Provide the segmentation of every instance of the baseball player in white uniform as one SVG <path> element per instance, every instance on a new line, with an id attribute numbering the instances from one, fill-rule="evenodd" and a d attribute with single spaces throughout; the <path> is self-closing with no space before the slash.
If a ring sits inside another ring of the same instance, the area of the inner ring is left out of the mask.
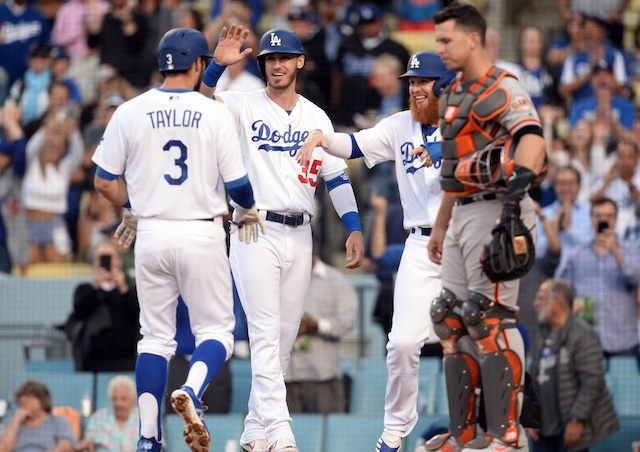
<path id="1" fill-rule="evenodd" d="M 308 137 L 300 151 L 301 164 L 305 164 L 311 151 L 321 144 L 330 154 L 345 158 L 363 158 L 368 168 L 385 161 L 394 161 L 399 192 L 404 214 L 403 227 L 409 230 L 397 275 L 394 292 L 394 311 L 387 349 L 388 380 L 385 399 L 384 431 L 376 445 L 375 452 L 397 452 L 401 449 L 402 439 L 410 433 L 417 423 L 418 374 L 420 351 L 432 332 L 429 301 L 441 291 L 440 268 L 428 259 L 427 248 L 432 225 L 438 211 L 442 196 L 439 179 L 440 169 L 440 133 L 438 127 L 438 97 L 443 88 L 454 78 L 455 72 L 448 71 L 437 54 L 430 52 L 419 52 L 411 57 L 407 65 L 407 72 L 400 77 L 409 79 L 410 110 L 397 113 L 382 120 L 372 128 L 349 135 L 342 133 L 327 134 L 316 130 Z"/>
<path id="2" fill-rule="evenodd" d="M 308 164 L 301 167 L 295 157 L 299 148 L 313 129 L 320 129 L 328 134 L 333 133 L 332 123 L 325 112 L 294 91 L 297 74 L 304 64 L 304 51 L 300 39 L 289 30 L 275 29 L 267 32 L 261 37 L 258 61 L 261 72 L 267 83 L 266 89 L 245 93 L 227 91 L 215 96 L 229 108 L 240 135 L 245 163 L 252 182 L 256 188 L 256 201 L 260 214 L 269 224 L 269 233 L 250 246 L 239 240 L 231 239 L 230 259 L 232 271 L 247 318 L 251 352 L 252 385 L 241 443 L 245 450 L 256 452 L 298 452 L 290 425 L 291 421 L 286 403 L 286 391 L 283 377 L 305 307 L 311 272 L 312 254 L 311 219 L 314 212 L 314 196 L 318 177 L 324 178 L 335 209 L 349 231 L 346 247 L 347 268 L 356 268 L 361 264 L 364 253 L 364 242 L 354 193 L 345 169 L 345 162 L 326 153 L 320 148 L 314 150 Z M 212 96 L 219 77 L 225 67 L 244 57 L 252 50 L 239 51 L 249 32 L 233 25 L 228 29 L 223 29 L 211 63 L 206 72 L 201 92 Z"/>
<path id="3" fill-rule="evenodd" d="M 226 236 L 221 217 L 228 212 L 225 187 L 242 212 L 235 220 L 250 236 L 257 237 L 257 226 L 265 227 L 256 210 L 253 194 L 241 156 L 240 145 L 234 123 L 226 106 L 214 102 L 197 92 L 209 59 L 207 42 L 201 32 L 179 27 L 166 33 L 159 44 L 158 62 L 165 79 L 161 87 L 146 92 L 119 107 L 109 123 L 93 158 L 98 167 L 95 179 L 96 189 L 115 204 L 130 207 L 118 232 L 129 241 L 135 236 L 136 276 L 142 338 L 139 343 L 136 376 L 140 417 L 140 436 L 137 452 L 160 452 L 162 439 L 160 407 L 167 378 L 167 362 L 175 353 L 176 313 L 179 293 L 190 311 L 191 329 L 197 340 L 185 386 L 172 392 L 171 403 L 185 423 L 184 438 L 193 452 L 209 451 L 210 438 L 202 419 L 201 395 L 232 352 L 234 320 L 230 272 L 226 249 Z"/>

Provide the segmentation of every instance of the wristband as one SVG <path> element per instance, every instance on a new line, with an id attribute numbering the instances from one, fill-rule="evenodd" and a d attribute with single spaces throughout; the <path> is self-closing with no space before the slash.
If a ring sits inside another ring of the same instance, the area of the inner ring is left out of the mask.
<path id="1" fill-rule="evenodd" d="M 435 163 L 442 158 L 441 142 L 426 142 L 421 145 L 426 148 L 429 154 L 432 163 Z"/>
<path id="2" fill-rule="evenodd" d="M 212 88 L 216 86 L 220 77 L 224 71 L 226 67 L 218 64 L 213 59 L 205 71 L 203 81 L 208 87 Z"/>
<path id="3" fill-rule="evenodd" d="M 344 214 L 341 219 L 349 232 L 350 233 L 355 232 L 353 231 L 358 231 L 362 232 L 362 227 L 360 221 L 358 212 L 352 211 Z"/>

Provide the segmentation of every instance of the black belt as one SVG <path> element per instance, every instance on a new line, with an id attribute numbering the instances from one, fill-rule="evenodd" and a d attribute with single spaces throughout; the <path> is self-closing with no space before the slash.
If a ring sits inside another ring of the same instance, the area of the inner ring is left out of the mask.
<path id="1" fill-rule="evenodd" d="M 412 228 L 411 230 L 411 233 L 419 233 L 423 236 L 430 236 L 433 228 L 429 227 L 426 228 L 420 227 L 416 228 Z"/>
<path id="2" fill-rule="evenodd" d="M 493 193 L 489 193 L 489 194 L 473 196 L 465 197 L 459 197 L 457 200 L 457 205 L 461 206 L 480 201 L 494 200 L 498 199 L 497 194 Z"/>
<path id="3" fill-rule="evenodd" d="M 302 214 L 294 216 L 287 215 L 283 215 L 269 211 L 267 211 L 266 220 L 275 222 L 294 227 L 304 224 L 305 218 L 305 214 Z"/>

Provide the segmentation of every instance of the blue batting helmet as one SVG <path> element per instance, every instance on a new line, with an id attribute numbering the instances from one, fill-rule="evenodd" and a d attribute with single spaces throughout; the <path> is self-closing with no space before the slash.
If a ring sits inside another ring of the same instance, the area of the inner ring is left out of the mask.
<path id="1" fill-rule="evenodd" d="M 158 67 L 161 72 L 182 71 L 190 68 L 197 58 L 201 57 L 214 58 L 209 52 L 207 40 L 201 32 L 190 28 L 176 28 L 167 32 L 160 41 L 158 47 Z"/>
<path id="2" fill-rule="evenodd" d="M 291 31 L 284 29 L 271 29 L 265 33 L 260 40 L 259 47 L 259 53 L 257 59 L 260 73 L 265 80 L 264 60 L 267 54 L 276 53 L 284 53 L 300 55 L 304 55 L 304 49 L 301 41 L 296 34 Z"/>
<path id="3" fill-rule="evenodd" d="M 434 93 L 439 96 L 447 85 L 455 78 L 457 72 L 448 70 L 442 61 L 441 57 L 436 52 L 424 51 L 412 55 L 407 64 L 407 71 L 398 78 L 413 77 L 422 77 L 436 80 L 433 89 Z"/>

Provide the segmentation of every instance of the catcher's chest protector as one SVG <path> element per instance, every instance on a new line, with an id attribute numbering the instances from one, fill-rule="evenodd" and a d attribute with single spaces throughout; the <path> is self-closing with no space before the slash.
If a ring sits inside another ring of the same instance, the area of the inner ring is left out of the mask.
<path id="1" fill-rule="evenodd" d="M 461 158 L 484 148 L 498 137 L 506 132 L 498 123 L 492 120 L 501 114 L 509 107 L 510 95 L 499 83 L 504 77 L 513 75 L 494 66 L 488 72 L 468 89 L 463 90 L 459 78 L 442 94 L 439 106 L 440 128 L 442 136 L 442 165 L 440 177 L 443 191 L 453 192 L 457 195 L 464 196 L 481 191 L 482 187 L 466 185 L 455 176 L 456 169 Z"/>

